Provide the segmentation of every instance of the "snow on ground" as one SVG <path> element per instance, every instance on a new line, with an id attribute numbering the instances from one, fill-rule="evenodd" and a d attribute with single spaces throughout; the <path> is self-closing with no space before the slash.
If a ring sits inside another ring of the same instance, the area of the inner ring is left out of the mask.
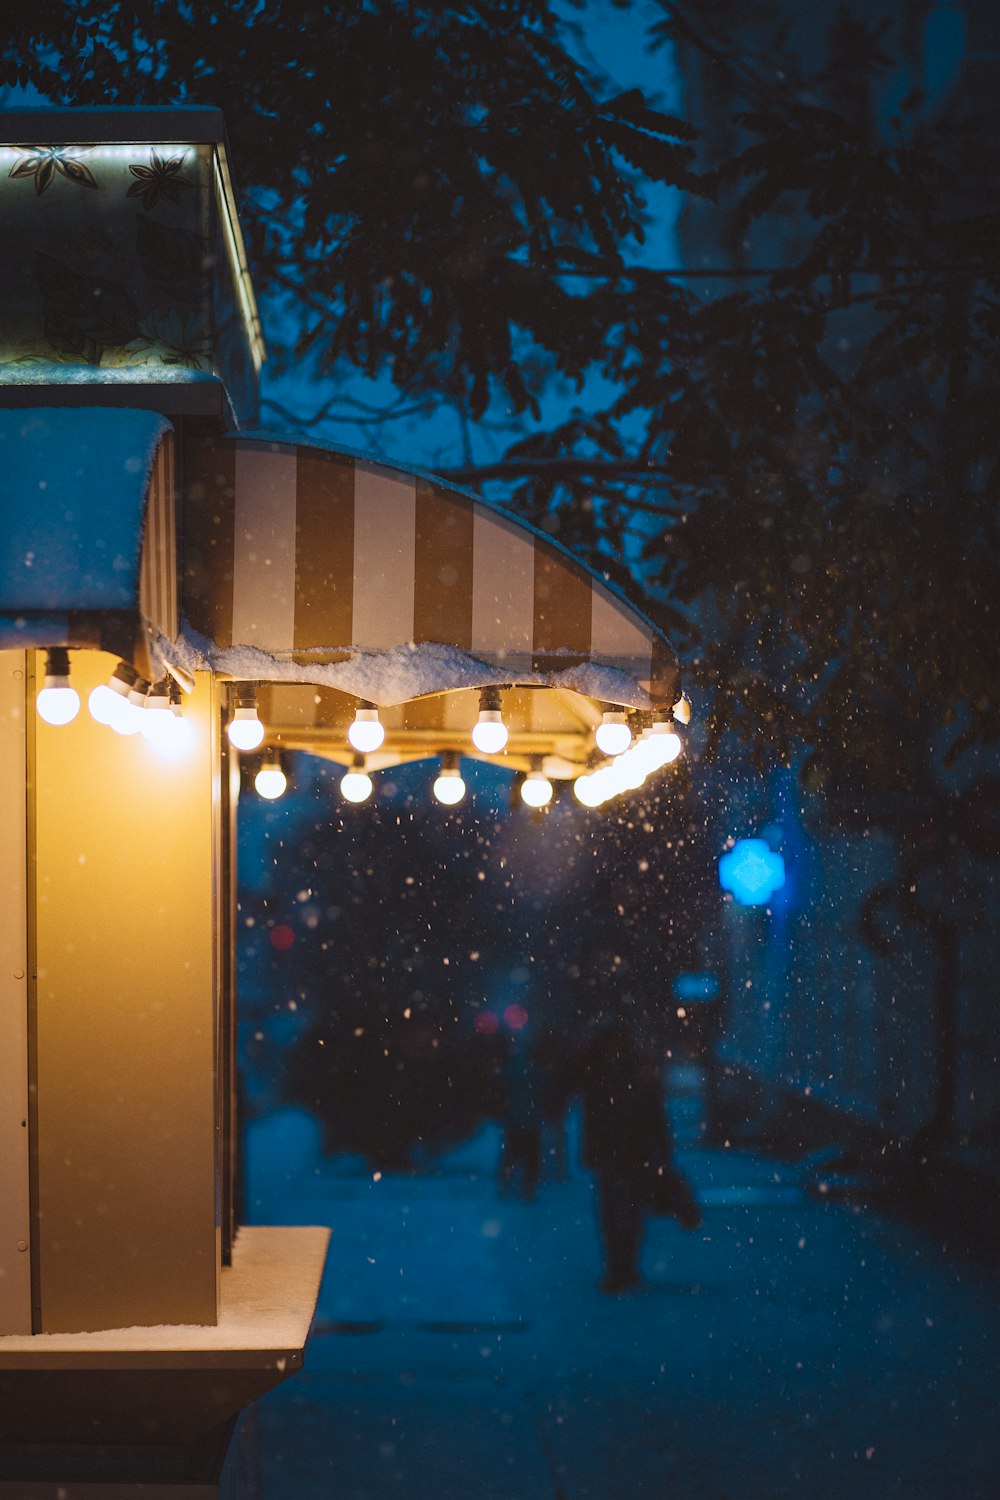
<path id="1" fill-rule="evenodd" d="M 794 1169 L 743 1153 L 690 1150 L 681 1154 L 706 1204 L 704 1229 L 690 1236 L 668 1221 L 651 1222 L 644 1260 L 646 1290 L 623 1297 L 601 1296 L 590 1182 L 574 1164 L 566 1182 L 547 1182 L 533 1204 L 498 1198 L 493 1176 L 500 1142 L 494 1127 L 438 1163 L 432 1175 L 373 1177 L 358 1160 L 323 1161 L 309 1119 L 286 1114 L 254 1125 L 249 1144 L 248 1199 L 251 1222 L 330 1223 L 334 1232 L 306 1371 L 263 1400 L 258 1411 L 263 1500 L 619 1500 L 835 1500 L 994 1495 L 1000 1452 L 995 1410 L 1000 1324 L 997 1277 L 974 1265 L 946 1259 L 923 1233 L 856 1205 L 810 1200 L 796 1190 Z"/>

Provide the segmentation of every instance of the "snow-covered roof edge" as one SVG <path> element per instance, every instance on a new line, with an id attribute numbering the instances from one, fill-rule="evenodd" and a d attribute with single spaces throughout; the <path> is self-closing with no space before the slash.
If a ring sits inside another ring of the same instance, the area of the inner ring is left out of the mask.
<path id="1" fill-rule="evenodd" d="M 164 663 L 168 661 L 190 672 L 206 669 L 235 680 L 307 683 L 331 688 L 386 708 L 443 692 L 501 684 L 541 686 L 570 689 L 597 700 L 643 710 L 656 706 L 647 691 L 629 674 L 617 668 L 578 660 L 574 653 L 547 652 L 549 658 L 565 654 L 569 660 L 566 669 L 546 672 L 515 671 L 507 667 L 487 664 L 456 647 L 431 643 L 409 643 L 381 651 L 356 652 L 344 661 L 307 665 L 244 645 L 222 648 L 184 623 L 179 639 L 154 643 L 154 654 Z M 343 647 L 316 654 L 334 654 Z"/>

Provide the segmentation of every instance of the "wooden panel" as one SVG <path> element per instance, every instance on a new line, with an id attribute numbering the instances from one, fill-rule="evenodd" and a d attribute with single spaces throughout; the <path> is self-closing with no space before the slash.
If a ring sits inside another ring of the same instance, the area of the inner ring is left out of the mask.
<path id="1" fill-rule="evenodd" d="M 204 674 L 183 708 L 195 731 L 195 745 L 181 761 L 163 760 L 141 735 L 125 739 L 93 721 L 84 707 L 75 722 L 59 728 L 37 723 L 32 794 L 36 828 L 33 876 L 36 906 L 37 1242 L 42 1332 L 56 1332 L 163 1323 L 215 1322 L 217 1279 L 214 1078 L 218 877 L 215 869 L 218 759 L 213 743 L 215 690 Z M 71 673 L 82 698 L 114 668 L 114 659 L 95 653 L 75 653 Z"/>
<path id="2" fill-rule="evenodd" d="M 0 857 L 3 879 L 3 898 L 0 902 L 0 1334 L 31 1333 L 29 1167 L 28 1126 L 26 898 L 25 681 L 26 662 L 24 652 L 0 651 Z"/>

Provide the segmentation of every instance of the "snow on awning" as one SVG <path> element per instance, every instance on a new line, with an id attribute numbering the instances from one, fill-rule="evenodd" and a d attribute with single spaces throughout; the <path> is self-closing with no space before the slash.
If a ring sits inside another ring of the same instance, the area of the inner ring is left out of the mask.
<path id="1" fill-rule="evenodd" d="M 664 638 L 641 614 L 558 544 L 508 513 L 426 477 L 406 473 L 328 449 L 242 435 L 193 441 L 185 453 L 183 610 L 190 665 L 206 665 L 233 678 L 314 683 L 388 707 L 430 694 L 502 683 L 567 688 L 607 703 L 645 709 L 672 705 L 679 693 L 677 664 Z"/>
<path id="2" fill-rule="evenodd" d="M 178 579 L 173 470 L 173 434 L 166 420 L 152 412 L 92 407 L 88 408 L 0 410 L 0 648 L 63 647 L 103 649 L 132 662 L 142 675 L 150 679 L 163 675 L 156 642 L 178 634 Z"/>

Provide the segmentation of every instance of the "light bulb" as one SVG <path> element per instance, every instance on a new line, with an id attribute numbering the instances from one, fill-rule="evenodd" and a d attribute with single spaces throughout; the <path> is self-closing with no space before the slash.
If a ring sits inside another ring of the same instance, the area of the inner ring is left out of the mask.
<path id="1" fill-rule="evenodd" d="M 171 726 L 163 743 L 163 747 L 167 753 L 173 756 L 184 754 L 194 741 L 194 732 L 189 720 L 183 715 L 179 704 L 172 701 L 170 714 L 171 720 Z"/>
<path id="2" fill-rule="evenodd" d="M 574 782 L 574 793 L 578 801 L 586 807 L 591 808 L 597 807 L 602 799 L 599 787 L 595 788 L 593 775 L 585 773 L 577 777 Z"/>
<path id="3" fill-rule="evenodd" d="M 39 693 L 37 699 L 37 710 L 40 717 L 50 725 L 59 726 L 69 723 L 76 717 L 80 706 L 79 694 L 67 683 L 63 685 L 46 686 Z"/>
<path id="4" fill-rule="evenodd" d="M 461 775 L 458 758 L 456 752 L 443 752 L 441 770 L 433 785 L 433 792 L 436 799 L 444 805 L 453 806 L 461 802 L 466 792 L 466 785 Z"/>
<path id="5" fill-rule="evenodd" d="M 80 705 L 79 695 L 69 684 L 69 654 L 67 648 L 52 648 L 47 654 L 44 686 L 37 695 L 36 706 L 39 716 L 50 725 L 61 726 L 71 722 L 77 715 Z"/>
<path id="6" fill-rule="evenodd" d="M 227 727 L 227 731 L 230 741 L 238 751 L 251 751 L 257 749 L 263 741 L 265 733 L 264 727 L 258 716 L 256 705 L 249 706 L 236 706 L 231 720 Z"/>
<path id="7" fill-rule="evenodd" d="M 662 747 L 660 753 L 660 764 L 669 764 L 678 758 L 682 749 L 682 740 L 675 732 L 669 730 L 663 734 L 656 737 L 662 741 Z"/>
<path id="8" fill-rule="evenodd" d="M 509 733 L 499 710 L 481 710 L 478 720 L 471 733 L 472 742 L 481 753 L 490 755 L 500 753 L 508 743 Z"/>
<path id="9" fill-rule="evenodd" d="M 595 799 L 593 805 L 598 806 L 612 797 L 618 791 L 612 767 L 604 767 L 591 774 L 590 779 L 589 795 Z"/>
<path id="10" fill-rule="evenodd" d="M 677 759 L 682 749 L 682 741 L 668 718 L 657 718 L 640 743 L 647 758 L 649 770 L 655 770 Z"/>
<path id="11" fill-rule="evenodd" d="M 287 778 L 278 757 L 270 756 L 261 766 L 256 775 L 254 785 L 258 794 L 266 800 L 276 800 L 283 795 L 287 787 Z"/>
<path id="12" fill-rule="evenodd" d="M 357 708 L 355 719 L 349 727 L 347 737 L 353 748 L 363 754 L 375 751 L 382 745 L 385 737 L 385 730 L 379 719 L 377 708 L 369 705 Z"/>
<path id="13" fill-rule="evenodd" d="M 521 786 L 520 795 L 525 804 L 533 808 L 541 808 L 549 803 L 553 795 L 552 782 L 540 771 L 530 771 Z"/>
<path id="14" fill-rule="evenodd" d="M 41 718 L 50 725 L 57 726 L 65 725 L 73 720 L 79 711 L 80 701 L 78 693 L 67 683 L 63 685 L 46 686 L 39 693 L 37 699 L 37 710 Z"/>
<path id="15" fill-rule="evenodd" d="M 113 705 L 103 701 L 107 708 L 108 716 L 106 722 L 110 728 L 120 735 L 129 736 L 140 732 L 143 723 L 142 710 L 132 701 L 129 694 L 121 695 L 108 689 L 114 700 Z"/>
<path id="16" fill-rule="evenodd" d="M 121 700 L 111 687 L 106 684 L 100 684 L 91 691 L 88 701 L 89 712 L 95 721 L 103 725 L 110 725 L 118 704 Z"/>
<path id="17" fill-rule="evenodd" d="M 96 722 L 115 728 L 123 717 L 129 722 L 130 728 L 118 731 L 125 733 L 137 732 L 139 726 L 138 721 L 133 722 L 133 716 L 128 713 L 128 703 L 130 691 L 137 680 L 137 674 L 133 667 L 124 661 L 119 662 L 109 681 L 94 688 L 89 697 L 88 703 L 89 711 Z"/>
<path id="18" fill-rule="evenodd" d="M 370 797 L 373 787 L 372 781 L 369 775 L 362 769 L 350 769 L 340 781 L 340 790 L 345 799 L 356 804 L 362 803 Z"/>
<path id="19" fill-rule="evenodd" d="M 679 722 L 685 725 L 689 723 L 691 718 L 692 708 L 690 701 L 683 693 L 673 706 L 673 717 Z"/>
<path id="20" fill-rule="evenodd" d="M 141 730 L 145 738 L 153 742 L 168 738 L 171 727 L 170 700 L 167 684 L 163 681 L 153 686 L 147 695 L 141 718 Z"/>
<path id="21" fill-rule="evenodd" d="M 627 750 L 632 740 L 632 736 L 623 711 L 610 711 L 604 713 L 601 725 L 597 728 L 595 737 L 598 748 L 606 755 L 617 756 Z"/>

